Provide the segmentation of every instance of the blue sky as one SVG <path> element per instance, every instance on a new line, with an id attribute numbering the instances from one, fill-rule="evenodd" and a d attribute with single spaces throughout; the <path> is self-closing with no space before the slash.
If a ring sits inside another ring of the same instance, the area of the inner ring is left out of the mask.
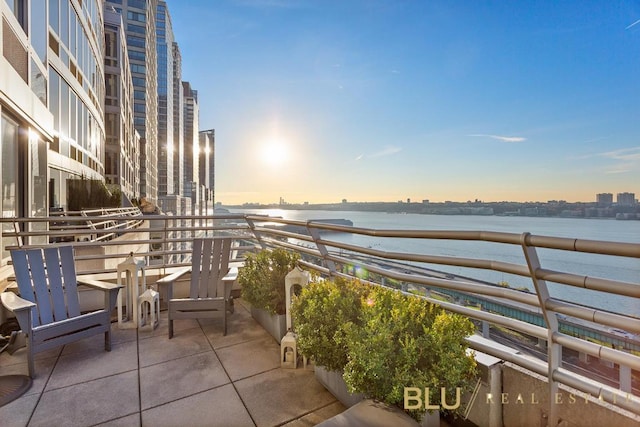
<path id="1" fill-rule="evenodd" d="M 553 199 L 594 202 L 596 193 L 640 192 L 640 1 L 507 1 L 296 0 L 168 0 L 174 31 L 182 52 L 184 77 L 199 91 L 201 129 L 216 128 L 216 200 L 226 204 L 249 202 L 276 203 L 280 197 L 291 203 L 311 202 L 424 200 L 545 201 Z"/>

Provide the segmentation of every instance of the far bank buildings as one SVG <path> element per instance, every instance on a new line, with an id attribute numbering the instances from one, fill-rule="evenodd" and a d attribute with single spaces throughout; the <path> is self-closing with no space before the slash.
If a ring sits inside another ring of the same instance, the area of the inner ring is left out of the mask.
<path id="1" fill-rule="evenodd" d="M 0 107 L 2 215 L 6 217 L 32 217 L 47 216 L 51 208 L 67 208 L 67 180 L 84 177 L 99 180 L 122 189 L 124 207 L 132 200 L 143 197 L 159 206 L 163 211 L 178 214 L 204 213 L 213 208 L 214 196 L 213 188 L 214 130 L 198 132 L 198 95 L 189 83 L 182 81 L 180 49 L 174 38 L 169 11 L 164 0 L 0 0 L 1 25 L 0 30 Z"/>

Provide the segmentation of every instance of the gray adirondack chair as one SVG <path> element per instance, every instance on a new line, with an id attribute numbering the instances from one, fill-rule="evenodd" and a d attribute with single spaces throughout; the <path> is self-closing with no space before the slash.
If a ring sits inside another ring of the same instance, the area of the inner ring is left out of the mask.
<path id="1" fill-rule="evenodd" d="M 22 330 L 26 336 L 28 356 L 28 370 L 30 378 L 35 376 L 34 357 L 37 353 L 101 333 L 105 335 L 105 351 L 111 351 L 111 313 L 115 307 L 119 285 L 92 280 L 79 281 L 76 275 L 73 250 L 72 246 L 11 250 L 13 266 L 20 296 L 10 292 L 4 292 L 0 294 L 3 305 L 14 313 Z M 89 313 L 81 314 L 78 295 L 78 283 L 104 291 L 104 308 Z"/>
<path id="2" fill-rule="evenodd" d="M 237 275 L 237 268 L 230 269 L 229 266 L 232 238 L 198 238 L 193 240 L 192 265 L 181 269 L 155 282 L 161 287 L 167 287 L 166 291 L 168 306 L 168 327 L 169 338 L 173 338 L 173 320 L 178 319 L 191 319 L 223 317 L 223 335 L 227 334 L 227 313 L 229 309 L 231 289 Z M 173 287 L 174 283 L 188 273 L 191 273 L 189 293 L 188 298 L 173 298 Z"/>

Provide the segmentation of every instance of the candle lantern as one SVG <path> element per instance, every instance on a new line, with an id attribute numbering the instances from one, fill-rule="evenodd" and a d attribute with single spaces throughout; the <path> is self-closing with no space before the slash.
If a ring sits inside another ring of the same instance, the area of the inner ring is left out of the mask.
<path id="1" fill-rule="evenodd" d="M 297 369 L 297 336 L 293 330 L 291 316 L 291 302 L 294 288 L 297 287 L 301 288 L 305 286 L 310 282 L 310 274 L 297 266 L 285 276 L 286 312 L 286 320 L 288 332 L 281 340 L 281 368 Z M 303 354 L 303 365 L 306 369 L 307 359 Z"/>
<path id="2" fill-rule="evenodd" d="M 146 288 L 145 264 L 144 260 L 136 260 L 131 252 L 124 262 L 117 265 L 117 281 L 118 285 L 125 285 L 119 290 L 117 301 L 118 327 L 124 329 L 137 328 L 138 324 L 138 298 L 140 291 L 140 287 Z"/>

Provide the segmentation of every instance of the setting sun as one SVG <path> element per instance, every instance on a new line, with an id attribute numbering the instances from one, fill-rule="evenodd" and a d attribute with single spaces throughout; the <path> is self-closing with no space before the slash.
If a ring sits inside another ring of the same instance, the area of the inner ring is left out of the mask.
<path id="1" fill-rule="evenodd" d="M 269 166 L 275 167 L 283 165 L 288 160 L 289 156 L 289 150 L 285 142 L 281 140 L 277 139 L 272 139 L 265 142 L 261 150 L 261 158 L 262 162 Z"/>

